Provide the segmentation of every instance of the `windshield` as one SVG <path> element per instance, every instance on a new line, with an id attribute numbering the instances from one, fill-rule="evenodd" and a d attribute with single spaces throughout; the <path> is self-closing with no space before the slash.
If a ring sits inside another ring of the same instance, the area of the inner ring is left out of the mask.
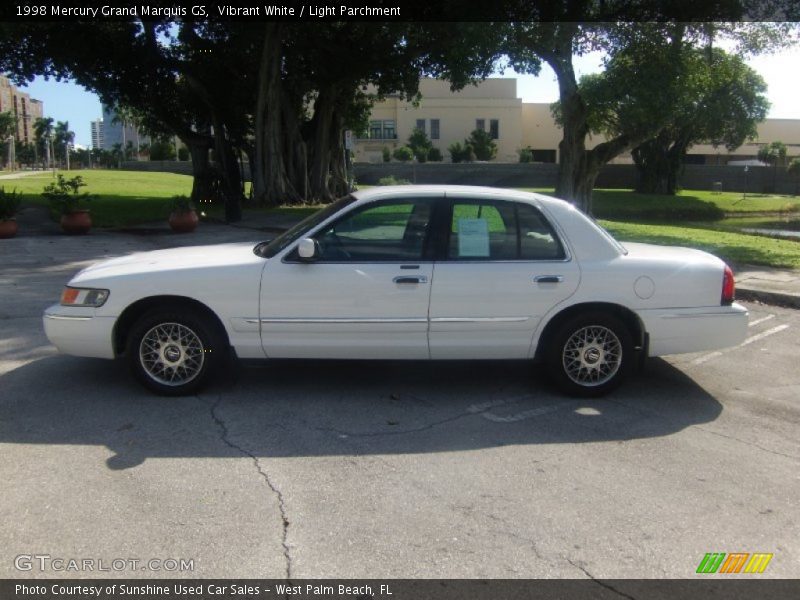
<path id="1" fill-rule="evenodd" d="M 284 249 L 308 231 L 324 221 L 343 208 L 354 202 L 356 198 L 352 196 L 346 196 L 336 201 L 306 218 L 301 221 L 270 242 L 263 242 L 255 247 L 254 252 L 259 256 L 266 258 L 271 258 Z"/>

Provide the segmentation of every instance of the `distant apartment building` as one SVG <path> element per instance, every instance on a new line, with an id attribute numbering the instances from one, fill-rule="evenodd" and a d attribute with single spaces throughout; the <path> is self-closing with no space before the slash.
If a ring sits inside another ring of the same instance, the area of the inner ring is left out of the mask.
<path id="1" fill-rule="evenodd" d="M 462 143 L 475 128 L 487 131 L 497 144 L 496 162 L 517 162 L 519 149 L 531 148 L 534 162 L 559 162 L 558 148 L 562 135 L 560 127 L 554 122 L 549 103 L 526 103 L 517 97 L 516 78 L 492 78 L 453 93 L 448 82 L 426 78 L 420 81 L 421 100 L 417 105 L 390 95 L 372 108 L 367 136 L 356 141 L 355 160 L 361 162 L 382 162 L 384 148 L 391 150 L 406 143 L 415 127 L 424 130 L 434 146 L 441 151 L 446 162 L 450 159 L 448 147 L 455 142 Z M 692 147 L 686 158 L 686 163 L 720 165 L 756 159 L 758 148 L 778 139 L 787 145 L 789 158 L 800 155 L 800 119 L 768 119 L 758 125 L 758 137 L 730 153 L 726 148 L 703 144 Z M 587 138 L 587 147 L 592 148 L 606 139 L 602 136 Z M 623 164 L 632 162 L 630 154 L 625 154 L 612 161 Z"/>
<path id="2" fill-rule="evenodd" d="M 97 119 L 90 122 L 91 144 L 91 149 L 102 149 L 104 146 L 104 121 L 101 119 Z"/>
<path id="3" fill-rule="evenodd" d="M 149 144 L 150 140 L 147 136 L 140 134 L 138 127 L 132 124 L 123 123 L 114 109 L 103 105 L 102 130 L 102 143 L 101 147 L 106 150 L 113 150 L 115 145 L 119 144 L 122 149 L 130 142 L 134 149 L 138 151 L 142 144 Z"/>
<path id="4" fill-rule="evenodd" d="M 7 77 L 0 76 L 0 112 L 11 112 L 17 117 L 17 124 L 16 141 L 21 142 L 34 142 L 34 130 L 33 126 L 36 119 L 43 117 L 43 103 L 39 100 L 31 98 L 29 94 L 21 91 L 11 83 Z"/>

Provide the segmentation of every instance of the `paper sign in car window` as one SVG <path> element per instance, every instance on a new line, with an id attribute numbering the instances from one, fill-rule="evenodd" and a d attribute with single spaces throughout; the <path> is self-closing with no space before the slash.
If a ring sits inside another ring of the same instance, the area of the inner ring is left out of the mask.
<path id="1" fill-rule="evenodd" d="M 489 257 L 490 251 L 488 221 L 484 219 L 460 218 L 458 222 L 459 257 Z"/>

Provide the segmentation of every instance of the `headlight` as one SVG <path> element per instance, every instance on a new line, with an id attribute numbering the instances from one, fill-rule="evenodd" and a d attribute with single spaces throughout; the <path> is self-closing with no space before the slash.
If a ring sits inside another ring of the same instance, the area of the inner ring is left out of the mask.
<path id="1" fill-rule="evenodd" d="M 93 289 L 66 287 L 61 296 L 60 304 L 64 306 L 79 306 L 100 307 L 105 303 L 109 295 L 109 290 L 99 289 Z"/>

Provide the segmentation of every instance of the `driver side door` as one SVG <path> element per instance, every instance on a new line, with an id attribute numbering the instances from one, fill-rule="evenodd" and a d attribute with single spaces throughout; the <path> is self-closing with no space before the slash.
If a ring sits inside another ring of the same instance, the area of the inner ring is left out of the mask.
<path id="1" fill-rule="evenodd" d="M 260 302 L 260 321 L 262 344 L 268 357 L 303 358 L 378 359 L 428 359 L 428 311 L 433 273 L 429 233 L 433 204 L 431 196 L 382 200 L 358 206 L 311 234 L 319 249 L 314 260 L 301 260 L 294 246 L 282 259 L 269 261 L 264 269 Z"/>

